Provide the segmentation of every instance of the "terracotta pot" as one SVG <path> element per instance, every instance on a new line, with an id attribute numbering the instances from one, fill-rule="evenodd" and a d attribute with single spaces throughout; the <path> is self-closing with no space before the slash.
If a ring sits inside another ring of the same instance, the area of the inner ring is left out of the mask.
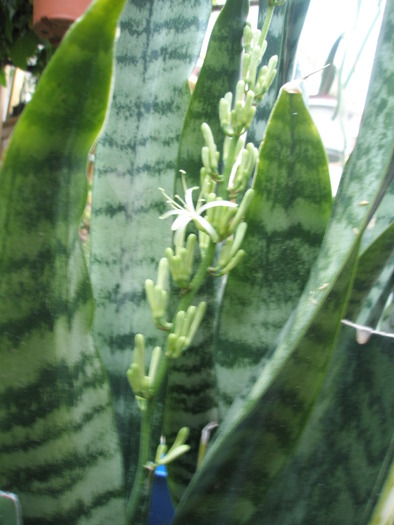
<path id="1" fill-rule="evenodd" d="M 33 24 L 34 30 L 41 39 L 49 40 L 51 44 L 58 45 L 66 32 L 73 22 L 82 15 L 87 8 L 92 2 L 92 0 L 34 0 L 33 9 Z"/>

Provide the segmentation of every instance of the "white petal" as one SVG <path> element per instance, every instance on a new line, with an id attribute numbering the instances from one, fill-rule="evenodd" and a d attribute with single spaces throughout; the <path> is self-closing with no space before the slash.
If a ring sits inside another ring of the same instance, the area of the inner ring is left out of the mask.
<path id="1" fill-rule="evenodd" d="M 172 231 L 175 231 L 179 229 L 184 229 L 191 220 L 191 217 L 187 214 L 184 213 L 179 215 L 178 216 L 174 221 L 171 227 Z"/>
<path id="2" fill-rule="evenodd" d="M 219 206 L 232 208 L 237 207 L 237 204 L 233 202 L 225 200 L 213 201 L 205 204 L 199 208 L 199 212 L 200 214 L 207 209 Z"/>
<path id="3" fill-rule="evenodd" d="M 175 210 L 173 209 L 166 212 L 160 216 L 160 219 L 165 219 L 173 215 L 180 215 L 185 210 Z"/>
<path id="4" fill-rule="evenodd" d="M 200 216 L 194 220 L 199 223 L 199 224 L 209 235 L 212 239 L 215 243 L 216 242 L 220 239 L 216 231 L 210 223 L 203 217 Z"/>
<path id="5" fill-rule="evenodd" d="M 185 199 L 186 205 L 189 210 L 194 210 L 194 205 L 193 201 L 192 194 L 194 190 L 199 189 L 198 187 L 192 187 L 188 189 L 187 189 L 185 193 Z"/>

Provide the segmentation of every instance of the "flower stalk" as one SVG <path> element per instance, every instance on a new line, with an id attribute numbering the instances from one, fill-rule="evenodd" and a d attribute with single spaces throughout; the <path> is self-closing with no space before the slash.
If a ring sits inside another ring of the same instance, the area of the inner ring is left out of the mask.
<path id="1" fill-rule="evenodd" d="M 174 246 L 165 248 L 164 257 L 159 261 L 156 284 L 151 278 L 145 281 L 145 290 L 153 321 L 157 328 L 167 333 L 163 352 L 159 346 L 153 349 L 148 372 L 145 368 L 145 338 L 137 333 L 132 362 L 127 372 L 127 376 L 140 408 L 142 417 L 140 455 L 136 479 L 127 509 L 128 523 L 132 523 L 141 512 L 146 513 L 152 481 L 152 473 L 158 465 L 165 465 L 190 449 L 186 442 L 189 432 L 186 426 L 180 430 L 171 448 L 167 450 L 165 438 L 161 438 L 154 460 L 150 460 L 152 420 L 156 398 L 166 380 L 170 361 L 179 358 L 190 346 L 202 322 L 207 309 L 206 303 L 193 304 L 194 298 L 209 275 L 220 277 L 231 271 L 246 256 L 242 246 L 247 230 L 245 216 L 254 196 L 254 189 L 245 190 L 255 171 L 257 160 L 257 150 L 252 143 L 246 143 L 246 134 L 253 120 L 259 102 L 270 86 L 276 73 L 277 57 L 272 57 L 266 66 L 259 68 L 267 46 L 265 39 L 272 16 L 274 8 L 281 0 L 269 0 L 267 19 L 262 30 L 253 31 L 247 23 L 243 36 L 244 54 L 241 67 L 241 77 L 236 86 L 234 93 L 226 93 L 219 103 L 219 121 L 225 136 L 222 154 L 219 152 L 210 126 L 205 122 L 200 126 L 204 142 L 201 152 L 200 186 L 186 187 L 185 172 L 181 171 L 184 195 L 169 196 L 164 189 L 160 188 L 170 209 L 161 215 L 161 219 L 174 218 L 170 229 L 174 232 Z M 171 292 L 170 279 L 180 291 L 178 304 L 172 315 L 172 322 L 168 321 L 169 296 Z"/>

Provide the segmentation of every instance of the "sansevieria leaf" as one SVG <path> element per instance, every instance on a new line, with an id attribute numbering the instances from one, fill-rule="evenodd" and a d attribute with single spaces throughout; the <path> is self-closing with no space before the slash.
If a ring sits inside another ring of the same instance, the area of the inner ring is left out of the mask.
<path id="1" fill-rule="evenodd" d="M 392 402 L 394 394 L 393 378 L 394 366 L 393 344 L 390 338 L 374 335 L 363 346 L 356 341 L 356 329 L 343 326 L 320 393 L 306 429 L 289 462 L 269 491 L 266 501 L 257 515 L 258 522 L 265 525 L 276 523 L 287 525 L 322 524 L 334 525 L 345 516 L 347 525 L 367 524 L 372 511 L 386 478 L 393 452 L 394 407 Z M 352 295 L 357 291 L 358 302 L 350 303 L 346 316 L 359 323 L 361 319 L 369 326 L 374 326 L 380 316 L 388 295 L 393 289 L 393 259 L 386 261 L 392 251 L 394 230 L 390 226 L 360 259 Z M 383 271 L 382 276 L 377 279 L 375 268 L 386 264 L 388 271 Z M 369 288 L 376 282 L 369 294 L 367 284 L 369 280 Z M 361 309 L 361 313 L 357 318 L 357 312 Z"/>
<path id="2" fill-rule="evenodd" d="M 159 221 L 159 216 L 167 208 L 159 187 L 171 192 L 173 188 L 179 137 L 190 94 L 187 80 L 196 62 L 211 9 L 211 0 L 195 0 L 188 2 L 165 0 L 129 0 L 120 21 L 120 36 L 117 44 L 114 95 L 105 131 L 97 147 L 93 187 L 90 270 L 95 301 L 94 339 L 110 379 L 129 488 L 132 483 L 138 455 L 140 412 L 126 377 L 126 372 L 132 360 L 133 341 L 136 333 L 143 333 L 146 339 L 147 361 L 153 348 L 165 341 L 164 335 L 154 327 L 144 289 L 145 279 L 155 279 L 158 263 L 166 247 L 171 245 L 171 234 L 166 221 Z M 152 444 L 152 459 L 160 437 L 160 414 L 158 414 Z"/>
<path id="3" fill-rule="evenodd" d="M 248 376 L 257 364 L 272 348 L 280 332 L 296 305 L 307 281 L 312 266 L 317 256 L 330 214 L 332 200 L 327 158 L 319 134 L 305 105 L 302 94 L 283 88 L 270 118 L 263 144 L 260 149 L 259 160 L 254 185 L 255 195 L 246 217 L 248 229 L 243 246 L 247 254 L 241 263 L 229 276 L 222 303 L 216 346 L 215 361 L 222 418 L 236 396 L 242 389 Z"/>
<path id="4" fill-rule="evenodd" d="M 122 523 L 124 511 L 123 477 L 120 452 L 106 376 L 91 340 L 92 296 L 78 232 L 79 222 L 86 203 L 87 189 L 86 169 L 88 153 L 103 124 L 110 93 L 114 38 L 123 0 L 97 0 L 82 19 L 71 29 L 41 78 L 33 98 L 20 118 L 6 153 L 0 175 L 0 488 L 15 493 L 21 498 L 25 525 Z"/>

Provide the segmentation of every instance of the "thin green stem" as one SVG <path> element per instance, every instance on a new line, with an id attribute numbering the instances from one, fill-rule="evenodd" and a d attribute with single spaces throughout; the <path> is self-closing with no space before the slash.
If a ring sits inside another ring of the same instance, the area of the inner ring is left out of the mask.
<path id="1" fill-rule="evenodd" d="M 127 525 L 132 525 L 136 523 L 146 523 L 148 515 L 151 491 L 153 483 L 153 474 L 146 466 L 150 458 L 150 439 L 154 404 L 153 399 L 149 399 L 146 408 L 142 413 L 141 430 L 140 434 L 139 455 L 137 470 L 131 494 L 126 509 L 126 521 Z"/>
<path id="2" fill-rule="evenodd" d="M 126 510 L 127 525 L 131 525 L 137 523 L 145 523 L 148 515 L 150 498 L 153 482 L 153 473 L 145 467 L 149 461 L 151 453 L 150 446 L 152 421 L 155 399 L 154 395 L 152 398 L 148 399 L 146 408 L 142 413 L 139 453 L 139 457 L 136 475 L 132 490 Z M 191 283 L 190 288 L 182 297 L 175 312 L 173 321 L 175 321 L 176 314 L 181 310 L 186 310 L 191 304 L 195 295 L 205 281 L 207 274 L 209 268 L 212 264 L 216 249 L 216 244 L 211 241 Z M 170 360 L 166 355 L 160 363 L 152 389 L 154 393 L 159 392 L 166 379 Z"/>
<path id="3" fill-rule="evenodd" d="M 260 44 L 262 44 L 266 39 L 271 22 L 274 11 L 275 6 L 273 2 L 269 1 L 268 3 L 267 12 L 266 14 L 261 32 L 260 40 Z"/>
<path id="4" fill-rule="evenodd" d="M 145 408 L 142 412 L 142 416 L 139 449 L 139 456 L 136 476 L 126 510 L 126 525 L 145 524 L 148 516 L 151 493 L 153 485 L 154 470 L 149 468 L 149 462 L 152 453 L 151 448 L 152 419 L 156 400 L 167 379 L 170 361 L 170 357 L 165 354 L 159 363 L 151 389 L 151 397 L 145 400 L 146 404 Z M 173 318 L 172 326 L 174 331 L 177 314 L 181 311 L 187 311 L 197 293 L 206 280 L 209 268 L 213 265 L 217 244 L 210 240 L 208 247 L 204 253 L 201 261 L 188 289 L 181 296 Z M 223 173 L 223 181 L 219 186 L 218 195 L 223 198 L 227 198 L 228 186 L 232 171 L 235 163 L 239 133 L 231 138 Z M 266 38 L 276 4 L 273 0 L 269 0 L 266 15 L 261 33 L 261 44 Z"/>

